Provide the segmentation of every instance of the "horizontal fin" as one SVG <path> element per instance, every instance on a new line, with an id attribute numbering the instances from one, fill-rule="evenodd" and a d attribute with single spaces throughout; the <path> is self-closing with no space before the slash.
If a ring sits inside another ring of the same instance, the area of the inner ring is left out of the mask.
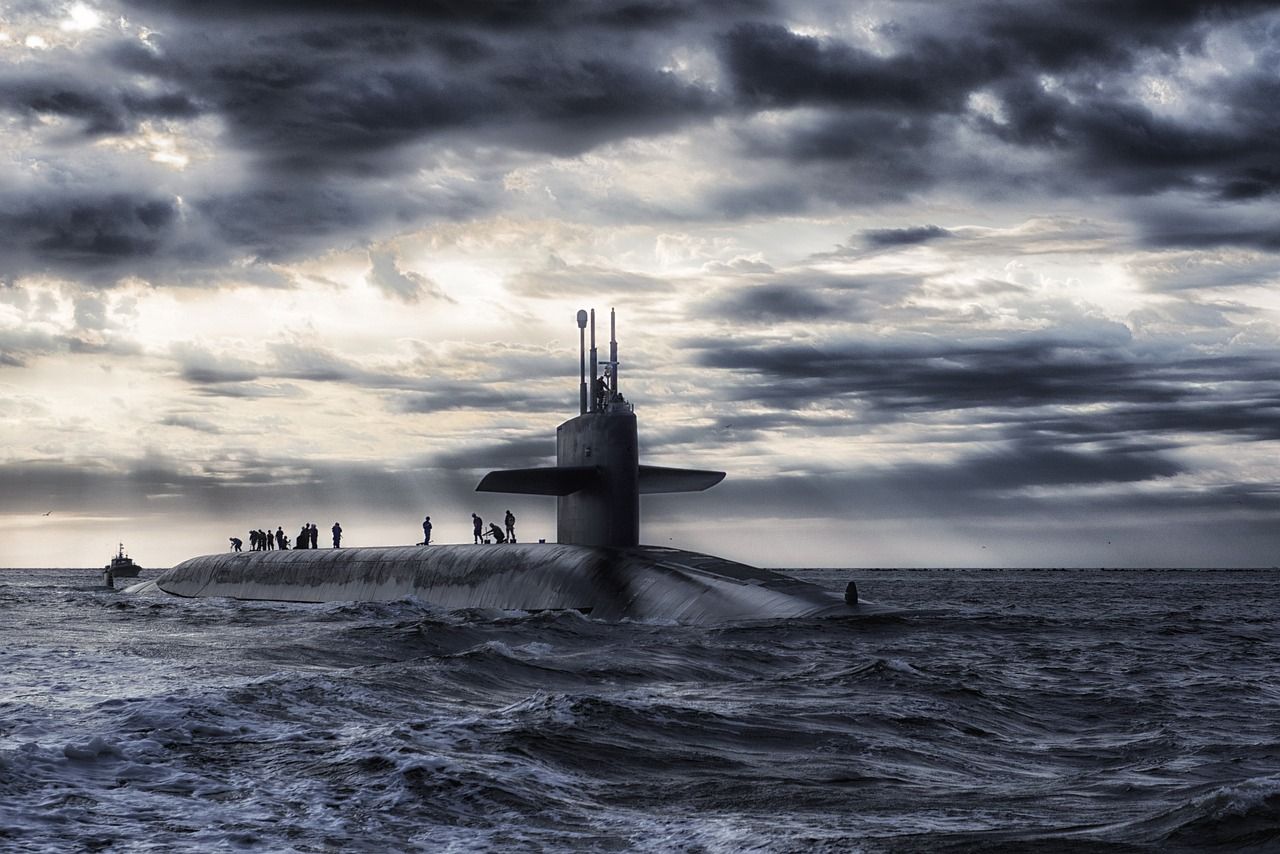
<path id="1" fill-rule="evenodd" d="M 719 483 L 725 476 L 725 472 L 639 465 L 639 494 L 652 494 L 703 491 Z"/>
<path id="2" fill-rule="evenodd" d="M 597 468 L 593 466 L 558 466 L 538 468 L 491 471 L 477 485 L 476 491 L 561 496 L 568 495 L 592 484 L 599 476 Z"/>

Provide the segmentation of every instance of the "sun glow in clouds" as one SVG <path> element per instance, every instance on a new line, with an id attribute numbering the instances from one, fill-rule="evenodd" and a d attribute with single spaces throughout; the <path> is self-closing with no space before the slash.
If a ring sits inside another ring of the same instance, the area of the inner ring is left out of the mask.
<path id="1" fill-rule="evenodd" d="M 101 15 L 95 10 L 84 3 L 77 2 L 68 9 L 68 18 L 61 22 L 59 26 L 63 31 L 72 32 L 84 32 L 98 27 L 101 22 Z"/>

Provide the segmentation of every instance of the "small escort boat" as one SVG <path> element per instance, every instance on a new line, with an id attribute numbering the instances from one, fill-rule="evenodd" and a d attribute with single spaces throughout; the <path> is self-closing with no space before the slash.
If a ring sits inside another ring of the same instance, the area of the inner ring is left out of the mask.
<path id="1" fill-rule="evenodd" d="M 114 578 L 136 578 L 142 568 L 135 563 L 123 550 L 122 542 L 118 548 L 118 552 L 104 568 L 104 572 Z"/>

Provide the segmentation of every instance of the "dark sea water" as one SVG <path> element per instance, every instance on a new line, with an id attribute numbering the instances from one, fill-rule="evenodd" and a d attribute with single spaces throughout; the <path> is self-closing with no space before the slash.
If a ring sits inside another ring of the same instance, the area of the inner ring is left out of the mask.
<path id="1" fill-rule="evenodd" d="M 711 627 L 599 623 L 574 614 L 442 613 L 423 603 L 299 605 L 139 596 L 101 588 L 96 572 L 0 571 L 0 851 L 536 851 L 1280 851 L 1280 571 L 809 571 L 793 573 L 836 589 L 855 578 L 864 597 L 903 608 L 901 614 L 860 619 L 768 622 Z"/>

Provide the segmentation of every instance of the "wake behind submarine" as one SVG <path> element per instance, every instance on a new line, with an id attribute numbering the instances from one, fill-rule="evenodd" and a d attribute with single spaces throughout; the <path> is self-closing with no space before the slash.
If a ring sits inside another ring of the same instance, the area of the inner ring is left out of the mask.
<path id="1" fill-rule="evenodd" d="M 639 544 L 640 495 L 703 491 L 722 481 L 724 472 L 639 465 L 635 408 L 620 394 L 615 317 L 611 309 L 609 355 L 599 375 L 594 310 L 576 314 L 580 337 L 580 413 L 557 427 L 557 464 L 552 467 L 491 471 L 480 481 L 476 491 L 556 496 L 558 543 L 344 548 L 339 549 L 234 552 L 192 557 L 132 591 L 151 587 L 182 597 L 208 596 L 293 602 L 390 601 L 412 597 L 446 609 L 575 610 L 604 621 L 629 619 L 697 624 L 744 620 L 845 615 L 883 610 L 859 601 L 853 583 L 844 595 L 775 572 L 700 553 Z M 589 363 L 584 337 L 590 323 Z"/>

